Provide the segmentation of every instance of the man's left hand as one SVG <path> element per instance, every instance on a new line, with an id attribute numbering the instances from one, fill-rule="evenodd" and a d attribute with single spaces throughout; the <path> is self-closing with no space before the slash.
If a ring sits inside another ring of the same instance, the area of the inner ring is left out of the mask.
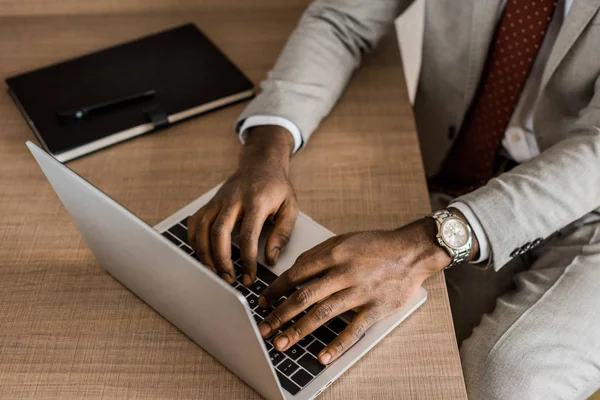
<path id="1" fill-rule="evenodd" d="M 319 353 L 319 361 L 323 364 L 331 363 L 357 342 L 371 325 L 399 309 L 415 294 L 426 278 L 450 264 L 450 256 L 435 242 L 436 226 L 432 218 L 424 218 L 397 230 L 391 231 L 375 231 L 351 233 L 333 237 L 301 255 L 293 266 L 274 281 L 261 295 L 258 303 L 265 308 L 303 283 L 309 283 L 295 292 L 269 315 L 258 327 L 264 338 L 269 337 L 298 314 L 312 306 L 308 313 L 276 338 L 273 343 L 278 350 L 284 351 L 331 319 L 349 310 L 355 310 L 356 314 L 351 322 L 339 336 Z"/>

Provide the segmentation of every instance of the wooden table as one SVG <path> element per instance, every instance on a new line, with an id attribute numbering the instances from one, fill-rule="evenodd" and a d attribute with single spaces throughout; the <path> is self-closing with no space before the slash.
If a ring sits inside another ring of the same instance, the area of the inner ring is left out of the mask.
<path id="1" fill-rule="evenodd" d="M 5 91 L 0 92 L 0 399 L 96 398 L 197 398 L 248 399 L 258 395 L 101 269 L 23 143 L 34 136 Z M 365 64 L 334 111 L 308 145 L 294 159 L 292 177 L 302 210 L 335 232 L 397 227 L 429 212 L 429 203 L 411 109 L 408 103 L 396 43 L 390 38 Z M 196 23 L 257 83 L 265 76 L 303 9 L 295 2 L 280 7 L 258 7 L 254 1 L 250 7 L 198 7 L 189 12 L 103 15 L 0 17 L 0 76 L 5 77 L 192 20 Z M 70 163 L 69 166 L 150 224 L 155 224 L 226 178 L 234 170 L 239 144 L 231 128 L 244 105 L 237 105 L 178 125 L 159 133 L 142 137 Z M 364 399 L 419 398 L 462 399 L 466 396 L 442 273 L 427 280 L 428 302 L 327 390 L 322 398 Z"/>

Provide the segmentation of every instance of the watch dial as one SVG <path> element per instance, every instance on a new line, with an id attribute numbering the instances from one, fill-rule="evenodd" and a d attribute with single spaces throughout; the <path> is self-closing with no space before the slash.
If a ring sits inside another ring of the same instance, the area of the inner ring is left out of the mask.
<path id="1" fill-rule="evenodd" d="M 445 222 L 442 226 L 442 236 L 444 241 L 450 246 L 454 248 L 460 248 L 464 246 L 468 243 L 469 237 L 468 233 L 467 228 L 463 222 L 456 219 L 452 219 Z"/>

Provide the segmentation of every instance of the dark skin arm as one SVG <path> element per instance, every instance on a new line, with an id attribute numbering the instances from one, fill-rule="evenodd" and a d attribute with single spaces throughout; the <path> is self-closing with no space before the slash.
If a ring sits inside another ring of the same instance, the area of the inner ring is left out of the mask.
<path id="1" fill-rule="evenodd" d="M 231 257 L 231 233 L 237 221 L 241 221 L 240 242 L 241 263 L 243 274 L 242 282 L 247 286 L 251 285 L 256 278 L 258 243 L 259 236 L 266 219 L 271 218 L 274 223 L 274 228 L 267 242 L 265 250 L 265 258 L 269 264 L 274 264 L 278 259 L 281 249 L 287 245 L 299 211 L 297 201 L 289 179 L 290 161 L 294 144 L 292 136 L 282 128 L 274 126 L 264 126 L 253 129 L 241 151 L 237 171 L 230 177 L 211 201 L 189 218 L 188 241 L 197 253 L 202 263 L 230 283 L 235 282 L 235 274 Z"/>
<path id="2" fill-rule="evenodd" d="M 263 307 L 271 304 L 297 286 L 308 283 L 292 295 L 266 318 L 259 327 L 262 337 L 269 337 L 288 321 L 310 306 L 314 306 L 309 312 L 275 339 L 274 344 L 277 349 L 284 351 L 329 320 L 349 310 L 356 310 L 354 318 L 345 330 L 319 354 L 319 361 L 324 364 L 331 363 L 353 345 L 371 325 L 399 309 L 411 298 L 426 279 L 449 264 L 450 256 L 435 242 L 436 226 L 432 218 L 424 218 L 393 231 L 356 232 L 333 237 L 301 255 L 293 266 L 272 283 L 262 294 L 259 301 Z M 231 257 L 231 233 L 237 221 L 241 221 L 240 244 L 243 282 L 247 287 L 255 281 L 259 236 L 265 221 L 270 218 L 274 221 L 274 228 L 267 241 L 264 258 L 272 265 L 276 262 L 282 249 L 288 242 L 298 214 L 298 205 L 289 177 L 291 155 L 294 143 L 291 135 L 282 128 L 273 126 L 254 128 L 240 154 L 238 170 L 231 176 L 211 201 L 189 219 L 189 242 L 198 254 L 202 263 L 231 284 L 236 280 Z M 474 259 L 478 251 L 476 240 L 469 259 Z"/>
<path id="3" fill-rule="evenodd" d="M 356 232 L 333 237 L 300 256 L 294 265 L 270 285 L 258 300 L 262 307 L 266 306 L 299 285 L 310 281 L 308 285 L 298 290 L 268 316 L 258 328 L 265 339 L 299 313 L 313 306 L 309 312 L 275 339 L 274 346 L 283 352 L 329 320 L 349 310 L 357 311 L 354 318 L 345 330 L 319 354 L 319 361 L 324 364 L 331 363 L 356 343 L 370 326 L 399 309 L 412 297 L 427 278 L 450 264 L 451 260 L 447 252 L 435 242 L 436 229 L 434 219 L 424 218 L 393 231 Z M 475 242 L 470 259 L 478 253 L 478 246 Z"/>

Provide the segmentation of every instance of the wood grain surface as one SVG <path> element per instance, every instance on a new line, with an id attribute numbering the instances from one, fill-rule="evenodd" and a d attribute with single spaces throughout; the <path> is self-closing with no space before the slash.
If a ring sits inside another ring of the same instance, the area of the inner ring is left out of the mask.
<path id="1" fill-rule="evenodd" d="M 255 392 L 101 269 L 23 143 L 34 136 L 6 92 L 0 91 L 0 399 L 64 399 L 91 398 L 166 399 L 171 398 L 230 399 L 260 398 Z M 429 203 L 413 119 L 404 86 L 396 42 L 391 37 L 368 59 L 333 112 L 307 146 L 294 158 L 292 178 L 303 211 L 334 232 L 397 227 L 429 212 Z M 197 7 L 185 12 L 103 15 L 0 17 L 0 76 L 5 77 L 190 21 L 197 23 L 257 84 L 266 74 L 302 11 L 301 1 L 272 8 L 273 1 L 264 1 L 262 7 Z M 69 166 L 151 225 L 155 224 L 226 178 L 235 168 L 239 143 L 233 132 L 234 122 L 244 104 L 230 107 L 71 162 Z M 323 399 L 466 399 L 457 348 L 442 273 L 427 280 L 428 302 L 322 394 Z M 19 2 L 1 0 L 0 7 L 9 6 Z"/>
<path id="2" fill-rule="evenodd" d="M 0 0 L 0 16 L 25 16 L 54 15 L 101 14 L 143 13 L 154 12 L 201 12 L 207 8 L 238 9 L 262 9 L 266 7 L 282 9 L 296 9 L 307 6 L 312 0 L 98 0 Z"/>

